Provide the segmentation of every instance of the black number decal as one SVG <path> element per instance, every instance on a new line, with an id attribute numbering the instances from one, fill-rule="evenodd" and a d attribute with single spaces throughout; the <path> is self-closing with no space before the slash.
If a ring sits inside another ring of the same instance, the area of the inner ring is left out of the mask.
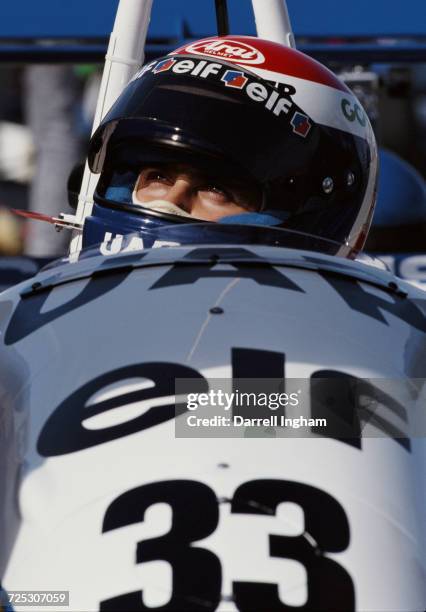
<path id="1" fill-rule="evenodd" d="M 292 502 L 297 504 L 303 509 L 305 518 L 305 534 L 293 537 L 269 535 L 270 556 L 296 560 L 303 564 L 306 569 L 308 578 L 308 599 L 304 606 L 291 606 L 281 603 L 278 594 L 278 586 L 274 584 L 243 582 L 234 582 L 234 597 L 239 612 L 258 610 L 294 612 L 311 611 L 331 611 L 336 610 L 349 612 L 355 609 L 354 587 L 350 575 L 336 562 L 324 556 L 325 552 L 341 552 L 347 548 L 350 538 L 349 525 L 343 508 L 333 497 L 314 487 L 296 482 L 277 480 L 256 480 L 242 484 L 235 492 L 232 503 L 232 512 L 247 514 L 275 514 L 277 506 L 284 502 Z M 313 540 L 317 546 L 312 545 Z"/>
<path id="2" fill-rule="evenodd" d="M 150 610 L 184 610 L 189 612 L 194 610 L 213 611 L 217 608 L 220 598 L 222 575 L 220 560 L 210 551 L 196 547 L 191 547 L 191 543 L 205 538 L 215 531 L 218 523 L 218 503 L 214 492 L 206 485 L 195 481 L 177 480 L 150 484 L 128 491 L 113 501 L 106 511 L 102 531 L 106 532 L 143 521 L 146 510 L 152 505 L 160 502 L 169 504 L 172 509 L 172 526 L 170 532 L 163 536 L 138 543 L 136 551 L 136 563 L 142 563 L 155 560 L 166 560 L 171 564 L 173 575 L 172 598 L 166 605 L 155 608 L 144 606 L 142 590 L 118 596 L 101 602 L 100 607 L 101 612 L 134 612 Z"/>
<path id="3" fill-rule="evenodd" d="M 239 612 L 302 612 L 355 610 L 355 594 L 352 579 L 345 569 L 324 554 L 340 552 L 348 548 L 350 537 L 349 524 L 342 506 L 330 495 L 314 487 L 296 482 L 279 480 L 254 480 L 238 487 L 232 500 L 231 509 L 233 514 L 246 514 L 275 515 L 278 504 L 286 502 L 296 503 L 303 509 L 305 518 L 305 534 L 294 537 L 269 535 L 269 549 L 271 557 L 293 559 L 303 564 L 307 573 L 308 601 L 302 606 L 291 606 L 280 602 L 277 584 L 246 582 L 233 582 L 234 600 Z M 142 590 L 117 596 L 100 603 L 100 612 L 135 612 L 151 610 L 214 612 L 220 603 L 222 577 L 221 562 L 211 551 L 192 546 L 194 542 L 204 539 L 214 532 L 218 524 L 218 501 L 213 491 L 202 482 L 178 480 L 150 484 L 136 488 L 123 494 L 111 503 L 106 512 L 102 531 L 106 532 L 143 521 L 146 510 L 153 504 L 161 502 L 169 504 L 173 513 L 171 530 L 166 535 L 138 543 L 136 550 L 136 563 L 142 563 L 155 560 L 166 560 L 172 567 L 173 582 L 171 599 L 166 605 L 155 608 L 144 606 Z"/>

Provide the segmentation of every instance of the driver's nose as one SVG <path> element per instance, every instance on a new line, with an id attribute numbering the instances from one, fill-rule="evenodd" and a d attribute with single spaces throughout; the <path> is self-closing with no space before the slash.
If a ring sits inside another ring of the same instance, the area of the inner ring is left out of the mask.
<path id="1" fill-rule="evenodd" d="M 193 193 L 193 188 L 190 180 L 182 178 L 177 178 L 173 185 L 170 188 L 165 198 L 164 199 L 169 202 L 177 206 L 188 213 L 191 213 Z"/>

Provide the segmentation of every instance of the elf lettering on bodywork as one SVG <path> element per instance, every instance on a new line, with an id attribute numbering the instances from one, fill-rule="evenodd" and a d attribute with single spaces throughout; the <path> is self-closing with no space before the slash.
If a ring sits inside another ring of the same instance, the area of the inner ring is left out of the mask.
<path id="1" fill-rule="evenodd" d="M 183 364 L 160 361 L 138 363 L 108 371 L 78 387 L 56 407 L 44 424 L 37 443 L 37 451 L 43 457 L 54 457 L 76 452 L 103 444 L 153 428 L 186 413 L 188 392 L 207 393 L 210 388 L 209 382 L 200 371 Z M 317 370 L 311 374 L 309 382 L 310 390 L 308 412 L 314 419 L 326 418 L 327 428 L 310 427 L 313 434 L 334 439 L 362 451 L 365 424 L 370 423 L 385 436 L 393 439 L 405 452 L 411 452 L 411 444 L 408 435 L 409 411 L 390 394 L 380 389 L 369 380 L 361 379 L 343 371 L 329 370 Z M 230 359 L 233 390 L 241 389 L 241 382 L 268 377 L 282 381 L 282 390 L 286 387 L 285 353 L 266 350 L 232 347 Z M 137 402 L 152 402 L 151 407 L 142 409 L 138 416 L 102 428 L 90 429 L 84 426 L 84 422 L 88 419 Z M 117 389 L 121 386 L 123 390 L 112 397 L 94 402 L 93 398 L 102 395 L 112 384 Z M 153 384 L 136 389 L 126 388 L 126 381 L 131 379 L 149 380 Z M 175 382 L 178 378 L 185 381 L 185 390 L 176 395 Z M 233 406 L 233 414 L 241 413 L 237 406 Z M 394 426 L 395 416 L 398 416 L 399 426 Z"/>

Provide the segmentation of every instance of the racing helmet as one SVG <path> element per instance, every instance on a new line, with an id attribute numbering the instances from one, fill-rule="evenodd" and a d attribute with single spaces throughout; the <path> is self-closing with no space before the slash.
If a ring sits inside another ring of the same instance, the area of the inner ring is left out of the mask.
<path id="1" fill-rule="evenodd" d="M 91 171 L 100 175 L 91 216 L 86 219 L 83 235 L 83 247 L 102 242 L 106 235 L 135 233 L 161 237 L 163 229 L 171 237 L 170 229 L 190 231 L 196 236 L 200 221 L 194 217 L 174 214 L 155 204 L 143 205 L 135 200 L 135 189 L 141 169 L 148 164 L 182 164 L 224 177 L 236 178 L 257 193 L 258 205 L 256 210 L 221 218 L 208 226 L 230 225 L 282 228 L 338 242 L 347 246 L 350 252 L 361 249 L 368 233 L 376 198 L 377 152 L 374 135 L 368 118 L 357 98 L 332 72 L 316 61 L 302 53 L 274 42 L 246 36 L 223 36 L 208 38 L 183 46 L 165 57 L 150 62 L 137 72 L 105 117 L 91 139 L 88 158 Z"/>

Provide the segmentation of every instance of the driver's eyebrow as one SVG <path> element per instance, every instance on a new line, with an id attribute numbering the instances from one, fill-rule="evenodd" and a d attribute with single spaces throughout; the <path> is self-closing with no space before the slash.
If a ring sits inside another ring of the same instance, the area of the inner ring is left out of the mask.
<path id="1" fill-rule="evenodd" d="M 206 172 L 205 171 L 183 166 L 170 164 L 162 166 L 163 171 L 169 174 L 175 179 L 181 176 L 187 178 L 197 184 L 202 186 L 205 185 L 216 185 L 230 190 L 238 188 L 239 184 L 238 181 L 233 180 L 229 177 L 224 178 L 218 174 Z M 157 169 L 162 169 L 159 165 Z"/>
<path id="2" fill-rule="evenodd" d="M 162 171 L 170 175 L 175 180 L 181 175 L 200 185 L 215 185 L 231 192 L 245 193 L 247 191 L 247 187 L 242 180 L 228 176 L 224 177 L 217 173 L 200 170 L 196 168 L 178 164 L 167 163 L 163 164 L 157 164 L 147 165 L 141 169 L 141 174 L 145 171 L 155 170 Z"/>
<path id="3" fill-rule="evenodd" d="M 205 174 L 200 171 L 188 167 L 172 164 L 163 164 L 159 163 L 157 164 L 148 164 L 142 167 L 140 174 L 142 174 L 151 171 L 156 171 L 163 172 L 169 175 L 175 179 L 180 175 L 188 178 L 192 180 L 205 180 Z"/>
<path id="4" fill-rule="evenodd" d="M 177 175 L 182 175 L 196 181 L 209 182 L 213 180 L 219 180 L 220 177 L 214 178 L 212 174 L 204 172 L 196 168 L 181 166 L 168 165 L 165 170 Z"/>

